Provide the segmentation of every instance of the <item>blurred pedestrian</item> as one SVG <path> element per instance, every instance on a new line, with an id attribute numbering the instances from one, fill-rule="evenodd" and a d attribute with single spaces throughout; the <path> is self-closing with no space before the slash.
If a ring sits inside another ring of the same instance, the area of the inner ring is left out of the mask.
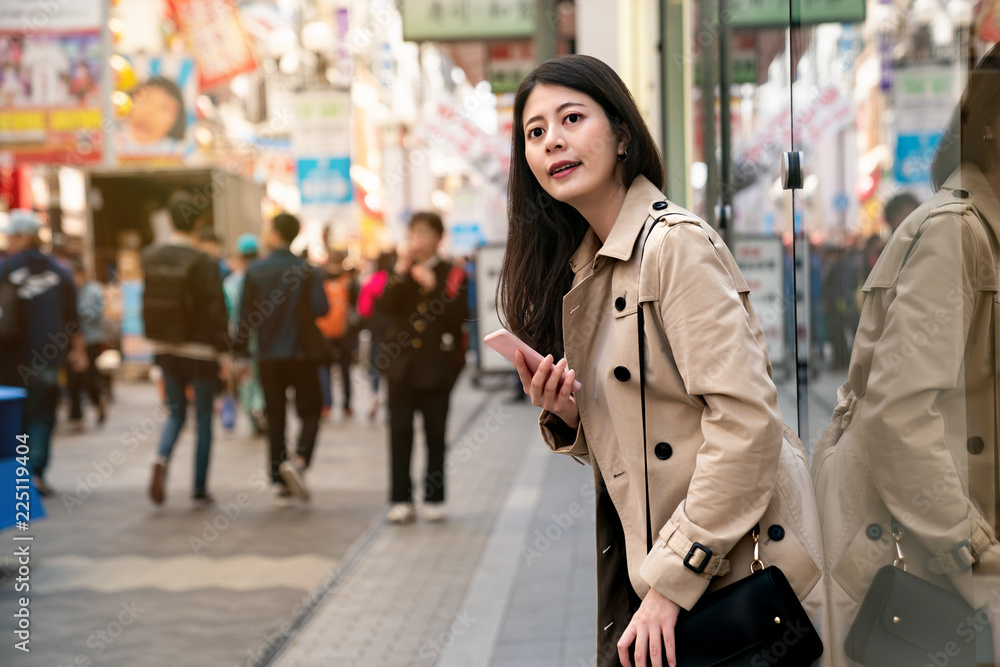
<path id="1" fill-rule="evenodd" d="M 205 253 L 217 264 L 220 276 L 223 280 L 231 274 L 231 269 L 226 261 L 222 256 L 222 245 L 221 241 L 215 232 L 211 227 L 205 226 L 199 231 L 197 248 Z"/>
<path id="2" fill-rule="evenodd" d="M 445 432 L 451 391 L 464 364 L 463 325 L 468 316 L 465 273 L 460 268 L 441 258 L 438 253 L 444 230 L 442 219 L 434 213 L 420 212 L 410 217 L 409 246 L 401 249 L 382 295 L 375 304 L 375 311 L 384 314 L 390 322 L 386 339 L 380 346 L 379 361 L 385 360 L 387 368 L 390 439 L 391 483 L 389 521 L 406 524 L 415 518 L 413 490 L 410 472 L 414 433 L 413 421 L 417 410 L 422 414 L 426 437 L 427 465 L 424 483 L 424 517 L 433 522 L 445 518 Z"/>
<path id="3" fill-rule="evenodd" d="M 246 354 L 251 336 L 256 332 L 258 343 L 257 355 L 268 423 L 270 474 L 276 488 L 275 502 L 279 506 L 288 506 L 293 495 L 306 502 L 311 497 L 303 476 L 310 464 L 318 433 L 322 398 L 318 370 L 318 365 L 331 363 L 331 355 L 313 320 L 327 313 L 329 308 L 319 272 L 289 250 L 289 246 L 299 233 L 300 224 L 296 216 L 280 212 L 262 237 L 271 250 L 267 257 L 247 267 L 240 309 L 240 331 L 233 348 L 237 354 Z M 286 444 L 286 391 L 290 387 L 294 388 L 296 410 L 302 423 L 296 448 L 290 458 Z"/>
<path id="4" fill-rule="evenodd" d="M 352 392 L 350 370 L 357 341 L 358 327 L 357 303 L 359 287 L 353 270 L 346 266 L 346 257 L 342 255 L 333 255 L 326 265 L 323 284 L 329 307 L 327 314 L 316 320 L 316 324 L 327 341 L 333 357 L 333 364 L 338 370 L 342 388 L 342 409 L 344 417 L 350 417 L 353 413 L 351 405 Z M 319 370 L 323 397 L 321 416 L 326 417 L 333 406 L 333 390 L 331 378 L 331 366 L 321 366 Z"/>
<path id="5" fill-rule="evenodd" d="M 10 213 L 7 229 L 9 256 L 0 262 L 0 384 L 27 389 L 20 431 L 28 436 L 30 467 L 36 487 L 42 495 L 52 495 L 52 490 L 44 477 L 50 459 L 51 439 L 55 424 L 59 395 L 58 374 L 64 362 L 75 372 L 83 372 L 87 366 L 86 342 L 80 331 L 77 309 L 77 293 L 70 271 L 43 251 L 39 235 L 40 223 L 33 211 L 15 210 Z"/>
<path id="6" fill-rule="evenodd" d="M 97 422 L 102 425 L 106 418 L 107 403 L 108 399 L 104 373 L 96 366 L 96 360 L 104 348 L 103 314 L 104 308 L 102 286 L 96 281 L 87 279 L 85 270 L 79 259 L 72 262 L 74 282 L 77 289 L 77 307 L 81 331 L 85 341 L 88 361 L 87 369 L 81 373 L 69 368 L 67 372 L 67 385 L 70 401 L 70 428 L 78 432 L 83 430 L 82 396 L 85 392 L 91 405 L 97 412 Z"/>
<path id="7" fill-rule="evenodd" d="M 532 375 L 519 352 L 514 358 L 524 389 L 542 410 L 539 423 L 544 441 L 552 450 L 588 461 L 594 467 L 598 555 L 598 666 L 631 665 L 633 647 L 635 664 L 709 665 L 697 655 L 675 656 L 675 624 L 682 609 L 691 609 L 708 589 L 729 585 L 750 574 L 758 542 L 762 559 L 783 569 L 819 630 L 825 628 L 818 541 L 807 538 L 818 530 L 803 446 L 783 426 L 762 329 L 750 303 L 748 286 L 722 238 L 707 224 L 662 195 L 665 173 L 657 147 L 628 89 L 611 67 L 590 56 L 572 55 L 545 61 L 522 81 L 514 99 L 508 242 L 500 275 L 499 307 L 510 330 L 547 356 Z M 796 627 L 796 646 L 782 644 L 788 658 L 810 645 Z M 782 663 L 806 667 L 815 657 Z M 577 369 L 583 389 L 573 394 L 575 374 Z M 744 644 L 747 656 L 760 646 Z"/>
<path id="8" fill-rule="evenodd" d="M 259 368 L 256 358 L 258 347 L 256 334 L 253 334 L 248 342 L 249 363 L 245 366 L 241 365 L 239 369 L 233 368 L 234 377 L 230 379 L 230 384 L 235 383 L 240 405 L 250 420 L 251 426 L 255 434 L 259 435 L 267 432 L 267 423 L 263 390 L 260 380 Z M 223 284 L 229 318 L 230 335 L 235 338 L 239 332 L 239 319 L 246 272 L 247 267 L 259 256 L 259 242 L 257 236 L 246 232 L 236 240 L 236 255 L 232 261 L 233 269 L 231 274 L 224 279 Z"/>
<path id="9" fill-rule="evenodd" d="M 375 269 L 362 284 L 359 293 L 357 310 L 361 319 L 361 326 L 369 331 L 371 336 L 369 349 L 368 370 L 372 396 L 368 413 L 369 421 L 375 421 L 380 404 L 380 380 L 383 369 L 377 363 L 381 346 L 391 322 L 387 314 L 375 310 L 375 302 L 382 295 L 396 261 L 396 252 L 382 252 L 376 261 Z"/>
<path id="10" fill-rule="evenodd" d="M 920 201 L 912 194 L 908 192 L 902 192 L 893 196 L 886 202 L 883 213 L 886 224 L 890 226 L 890 233 L 894 233 L 908 216 L 919 207 Z"/>
<path id="11" fill-rule="evenodd" d="M 165 243 L 145 248 L 141 256 L 144 275 L 143 316 L 146 337 L 151 341 L 156 364 L 161 368 L 170 416 L 163 428 L 157 459 L 154 464 L 149 489 L 150 499 L 159 506 L 165 499 L 165 483 L 170 457 L 187 417 L 187 386 L 193 387 L 196 416 L 196 449 L 192 500 L 198 505 L 207 505 L 213 501 L 206 487 L 212 441 L 213 401 L 220 372 L 219 356 L 230 349 L 224 295 L 217 263 L 197 247 L 200 216 L 189 193 L 177 192 L 170 198 L 169 205 L 173 230 Z"/>

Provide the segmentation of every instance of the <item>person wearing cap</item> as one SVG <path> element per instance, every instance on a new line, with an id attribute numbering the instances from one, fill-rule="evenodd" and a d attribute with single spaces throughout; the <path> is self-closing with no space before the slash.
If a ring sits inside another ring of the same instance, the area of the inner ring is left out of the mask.
<path id="1" fill-rule="evenodd" d="M 247 267 L 259 256 L 259 242 L 257 236 L 249 232 L 238 237 L 235 244 L 236 254 L 232 261 L 232 272 L 223 281 L 224 292 L 228 311 L 230 332 L 234 337 L 238 334 L 241 303 Z M 263 390 L 260 381 L 259 368 L 256 362 L 257 344 L 256 336 L 252 336 L 252 340 L 248 341 L 250 356 L 248 366 L 242 366 L 238 371 L 239 382 L 237 390 L 241 406 L 249 417 L 253 428 L 256 434 L 266 433 L 267 427 Z"/>
<path id="2" fill-rule="evenodd" d="M 40 223 L 33 211 L 13 210 L 4 231 L 8 239 L 8 257 L 0 262 L 0 283 L 11 283 L 15 288 L 17 308 L 14 333 L 0 344 L 0 385 L 23 387 L 28 391 L 22 416 L 22 432 L 28 435 L 30 466 L 36 486 L 42 495 L 51 495 L 52 491 L 45 480 L 59 397 L 58 373 L 63 364 L 67 363 L 73 371 L 83 372 L 88 365 L 85 341 L 80 329 L 77 310 L 77 293 L 70 271 L 43 251 L 39 235 Z"/>

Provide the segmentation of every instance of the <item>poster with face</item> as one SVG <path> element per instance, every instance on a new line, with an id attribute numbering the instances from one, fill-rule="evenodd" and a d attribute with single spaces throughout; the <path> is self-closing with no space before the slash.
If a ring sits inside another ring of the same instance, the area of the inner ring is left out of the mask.
<path id="1" fill-rule="evenodd" d="M 126 93 L 128 97 L 117 128 L 116 146 L 118 161 L 127 162 L 134 161 L 181 162 L 195 151 L 194 130 L 197 77 L 194 60 L 188 57 L 136 57 L 129 60 L 135 83 Z"/>

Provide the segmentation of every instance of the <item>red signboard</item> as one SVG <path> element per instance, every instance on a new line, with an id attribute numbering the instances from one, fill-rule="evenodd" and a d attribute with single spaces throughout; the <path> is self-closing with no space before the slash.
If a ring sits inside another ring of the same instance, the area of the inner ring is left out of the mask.
<path id="1" fill-rule="evenodd" d="M 227 82 L 239 74 L 256 69 L 256 62 L 246 35 L 241 26 L 232 0 L 216 0 L 209 2 L 202 0 L 168 0 L 179 27 L 186 37 L 189 47 L 196 59 L 200 76 L 199 81 L 200 89 L 209 89 Z"/>

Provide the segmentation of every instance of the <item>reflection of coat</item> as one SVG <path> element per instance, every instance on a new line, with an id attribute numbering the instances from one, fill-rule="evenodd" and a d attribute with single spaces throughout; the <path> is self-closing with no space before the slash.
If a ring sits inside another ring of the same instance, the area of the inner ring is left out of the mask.
<path id="1" fill-rule="evenodd" d="M 598 492 L 598 541 L 609 539 L 615 514 L 600 511 L 604 488 L 620 518 L 630 584 L 641 598 L 651 587 L 685 608 L 691 608 L 708 588 L 724 586 L 747 575 L 752 557 L 751 529 L 760 521 L 762 560 L 781 567 L 823 634 L 823 589 L 820 539 L 804 450 L 792 432 L 784 431 L 762 330 L 749 301 L 749 290 L 733 258 L 717 233 L 694 215 L 664 200 L 659 190 L 641 175 L 632 183 L 619 216 L 603 248 L 591 229 L 570 262 L 575 275 L 572 288 L 563 300 L 564 343 L 569 366 L 577 371 L 582 388 L 576 395 L 582 423 L 575 433 L 551 413 L 541 413 L 542 434 L 551 449 L 591 461 Z M 645 483 L 637 341 L 637 304 L 642 302 L 646 313 L 647 443 L 653 548 L 647 555 Z M 603 648 L 620 636 L 626 624 L 620 604 L 598 594 L 598 642 Z M 606 564 L 618 562 L 620 545 L 598 542 L 599 582 L 611 579 Z M 686 567 L 685 560 L 695 541 L 713 552 L 703 573 L 696 572 L 706 555 L 698 548 Z M 640 250 L 651 227 L 641 264 Z"/>
<path id="2" fill-rule="evenodd" d="M 935 195 L 908 218 L 893 235 L 864 286 L 865 298 L 847 383 L 839 389 L 839 404 L 814 456 L 813 473 L 823 527 L 830 591 L 833 638 L 839 664 L 848 664 L 840 647 L 877 569 L 894 561 L 895 549 L 890 534 L 890 514 L 905 527 L 902 549 L 908 570 L 947 588 L 951 582 L 978 607 L 998 582 L 974 581 L 965 570 L 974 560 L 968 543 L 981 561 L 970 570 L 976 574 L 1000 574 L 1000 549 L 994 537 L 997 520 L 996 457 L 996 333 L 991 327 L 997 290 L 997 268 L 992 239 L 971 208 L 973 204 L 995 233 L 1000 229 L 1000 206 L 979 170 L 966 164 Z M 910 245 L 919 228 L 922 235 Z"/>

